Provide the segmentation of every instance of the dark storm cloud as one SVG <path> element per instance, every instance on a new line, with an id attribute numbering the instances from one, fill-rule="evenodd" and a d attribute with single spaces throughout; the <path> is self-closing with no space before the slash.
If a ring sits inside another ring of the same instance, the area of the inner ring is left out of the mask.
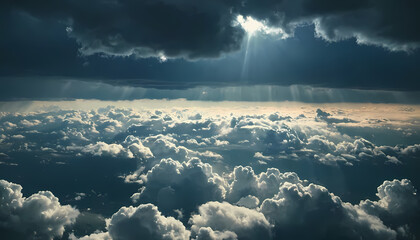
<path id="1" fill-rule="evenodd" d="M 270 24 L 275 26 L 279 26 L 289 33 L 293 34 L 295 28 L 303 24 L 310 24 L 314 23 L 316 27 L 316 34 L 320 37 L 328 41 L 338 41 L 355 37 L 358 43 L 372 45 L 381 46 L 393 51 L 410 51 L 416 49 L 420 46 L 420 33 L 416 30 L 419 26 L 419 21 L 418 12 L 420 8 L 420 3 L 417 1 L 392 1 L 370 0 L 341 1 L 325 0 L 320 1 L 308 0 L 298 0 L 268 1 L 248 0 L 243 2 L 245 13 L 260 19 L 267 19 Z"/>
<path id="2" fill-rule="evenodd" d="M 353 43 L 354 37 L 360 43 L 384 47 L 389 50 L 412 51 L 418 47 L 419 40 L 416 13 L 419 8 L 418 3 L 413 1 L 370 1 L 366 0 L 348 1 L 311 1 L 307 0 L 291 1 L 221 0 L 196 2 L 191 0 L 161 1 L 104 0 L 82 1 L 54 1 L 48 0 L 35 2 L 23 1 L 3 1 L 0 5 L 0 71 L 1 79 L 0 98 L 8 100 L 26 98 L 85 98 L 112 99 L 149 97 L 153 98 L 186 96 L 190 99 L 202 99 L 201 90 L 190 94 L 175 91 L 158 93 L 153 89 L 144 95 L 142 90 L 134 89 L 120 95 L 118 88 L 109 86 L 110 93 L 88 91 L 100 80 L 115 86 L 130 86 L 167 89 L 184 89 L 198 86 L 267 85 L 289 85 L 298 84 L 322 87 L 400 90 L 419 90 L 418 52 L 410 54 L 392 52 L 379 48 L 359 46 Z M 283 28 L 289 35 L 288 39 L 280 40 L 256 34 L 245 49 L 245 31 L 235 23 L 238 14 L 264 21 L 271 26 Z M 63 86 L 57 79 L 78 79 L 84 81 L 96 81 L 93 85 L 86 87 L 71 87 L 76 84 L 67 84 L 68 90 L 55 91 Z M 252 89 L 245 97 L 253 100 L 272 95 L 255 93 Z M 381 102 L 395 102 L 393 94 L 377 98 Z M 203 99 L 220 100 L 219 93 L 206 95 Z M 173 59 L 161 65 L 157 59 L 163 56 Z M 275 94 L 290 99 L 292 91 Z M 415 92 L 406 98 L 419 102 Z M 304 101 L 325 101 L 305 97 L 299 93 Z M 345 39 L 338 44 L 328 43 Z M 333 96 L 336 102 L 342 96 Z M 206 92 L 219 92 L 207 88 Z M 207 58 L 219 58 L 216 62 Z M 319 37 L 314 39 L 314 30 Z M 350 94 L 351 99 L 360 99 Z M 187 62 L 181 59 L 197 60 Z M 228 94 L 236 98 L 236 94 Z"/>
<path id="3" fill-rule="evenodd" d="M 15 10 L 22 10 L 38 18 L 45 19 L 52 19 L 61 21 L 66 25 L 69 36 L 75 38 L 79 45 L 81 54 L 85 55 L 102 54 L 120 56 L 134 55 L 138 57 L 158 57 L 162 55 L 169 57 L 184 57 L 190 59 L 205 57 L 219 57 L 222 53 L 239 50 L 244 33 L 242 29 L 232 25 L 232 16 L 228 6 L 220 2 L 172 1 L 134 1 L 130 0 L 124 1 L 99 1 L 63 1 L 59 3 L 55 1 L 44 1 L 43 4 L 23 1 L 11 4 L 11 8 Z"/>
<path id="4" fill-rule="evenodd" d="M 419 20 L 416 16 L 420 8 L 418 1 L 381 1 L 377 0 L 333 1 L 326 0 L 320 1 L 307 0 L 259 1 L 255 0 L 237 1 L 194 1 L 188 0 L 166 1 L 157 1 L 145 0 L 141 1 L 123 0 L 105 1 L 101 0 L 89 1 L 46 1 L 41 2 L 21 1 L 3 4 L 14 10 L 26 12 L 38 18 L 62 22 L 66 25 L 68 34 L 78 42 L 81 54 L 86 55 L 101 54 L 118 56 L 157 57 L 181 57 L 189 59 L 219 57 L 221 54 L 239 50 L 244 36 L 244 30 L 234 24 L 238 14 L 250 16 L 263 21 L 270 25 L 284 29 L 287 33 L 292 35 L 296 27 L 307 24 L 315 24 L 317 35 L 328 41 L 337 41 L 355 37 L 359 43 L 375 45 L 398 51 L 410 51 L 419 47 L 420 35 L 417 30 Z"/>
<path id="5" fill-rule="evenodd" d="M 386 2 L 361 0 L 355 1 L 291 1 L 221 0 L 196 2 L 191 0 L 139 1 L 124 0 L 106 1 L 47 1 L 35 2 L 23 1 L 3 1 L 0 5 L 0 58 L 0 98 L 6 100 L 28 98 L 62 98 L 129 99 L 147 97 L 153 98 L 186 96 L 190 99 L 201 99 L 201 90 L 190 93 L 171 91 L 158 93 L 153 89 L 143 96 L 143 90 L 133 89 L 120 95 L 118 86 L 129 86 L 168 89 L 184 89 L 199 86 L 276 85 L 290 86 L 295 84 L 322 87 L 413 91 L 420 89 L 418 65 L 420 54 L 416 49 L 419 41 L 416 13 L 419 8 L 417 2 L 411 1 Z M 263 34 L 255 34 L 248 43 L 243 29 L 235 23 L 238 14 L 255 18 L 270 26 L 283 28 L 290 38 L 280 40 L 276 37 L 267 37 Z M 94 81 L 93 85 L 83 87 L 67 84 L 68 90 L 55 91 L 62 86 L 60 79 L 71 80 Z M 100 80 L 110 84 L 108 93 L 91 91 Z M 256 93 L 252 90 L 243 94 L 248 99 L 257 100 L 272 95 Z M 204 90 L 210 93 L 203 99 L 220 100 L 218 89 Z M 372 101 L 389 102 L 395 101 L 393 95 L 386 94 Z M 313 99 L 311 93 L 297 94 L 305 101 L 329 101 Z M 293 90 L 273 95 L 288 96 L 278 100 L 294 98 Z M 406 97 L 411 102 L 419 102 L 416 92 Z M 371 47 L 354 44 L 355 39 L 360 43 L 383 47 Z M 170 60 L 161 65 L 158 59 L 164 56 Z M 229 98 L 237 99 L 236 94 L 228 94 Z M 348 95 L 353 99 L 363 99 L 352 94 Z M 342 96 L 332 95 L 335 102 Z M 318 37 L 314 39 L 314 30 Z"/>

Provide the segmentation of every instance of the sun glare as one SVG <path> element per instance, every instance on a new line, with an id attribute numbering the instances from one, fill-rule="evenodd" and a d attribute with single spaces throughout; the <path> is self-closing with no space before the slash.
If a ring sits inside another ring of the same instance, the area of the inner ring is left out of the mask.
<path id="1" fill-rule="evenodd" d="M 260 22 L 256 20 L 249 16 L 245 18 L 241 15 L 240 14 L 237 18 L 237 19 L 238 22 L 241 26 L 248 34 L 253 35 L 254 33 L 263 29 L 264 25 Z"/>
<path id="2" fill-rule="evenodd" d="M 286 38 L 287 36 L 281 28 L 277 28 L 269 27 L 264 23 L 266 22 L 259 21 L 255 19 L 250 16 L 243 17 L 242 15 L 238 15 L 236 20 L 239 25 L 246 31 L 249 36 L 255 35 L 258 32 L 271 35 L 282 35 L 282 38 Z"/>

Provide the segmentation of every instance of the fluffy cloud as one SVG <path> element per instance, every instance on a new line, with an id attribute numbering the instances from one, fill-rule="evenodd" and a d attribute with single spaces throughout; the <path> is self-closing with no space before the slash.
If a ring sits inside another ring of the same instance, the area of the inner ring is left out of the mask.
<path id="1" fill-rule="evenodd" d="M 238 206 L 243 206 L 252 209 L 252 208 L 256 208 L 258 207 L 260 202 L 258 198 L 254 196 L 250 195 L 243 197 L 236 203 Z"/>
<path id="2" fill-rule="evenodd" d="M 416 210 L 418 202 L 416 191 L 408 180 L 401 180 L 385 181 L 378 189 L 379 201 L 363 200 L 358 206 L 345 202 L 322 186 L 302 181 L 285 181 L 281 183 L 276 194 L 272 197 L 266 198 L 258 208 L 254 204 L 253 209 L 244 206 L 237 206 L 224 201 L 208 201 L 198 207 L 197 211 L 189 217 L 190 231 L 181 222 L 171 217 L 166 217 L 161 214 L 157 207 L 152 204 L 142 204 L 137 207 L 123 207 L 109 219 L 107 228 L 108 232 L 95 233 L 81 238 L 86 240 L 95 239 L 135 239 L 141 236 L 146 239 L 188 239 L 190 235 L 194 239 L 281 239 L 285 238 L 298 239 L 324 239 L 328 238 L 339 239 L 411 239 L 415 236 L 409 232 L 416 227 L 415 222 L 410 222 L 411 211 Z M 258 198 L 248 195 L 239 201 L 251 203 L 253 201 L 258 207 Z M 379 211 L 378 208 L 394 216 L 400 216 L 399 222 L 393 218 L 389 218 Z"/>
<path id="3" fill-rule="evenodd" d="M 61 237 L 65 231 L 65 227 L 74 223 L 79 213 L 79 211 L 68 205 L 61 205 L 58 199 L 50 191 L 41 191 L 32 195 L 29 197 L 23 197 L 22 190 L 22 186 L 4 180 L 0 180 L 0 227 L 13 230 L 19 233 L 24 234 L 25 238 L 38 239 L 52 239 L 55 237 Z"/>
<path id="4" fill-rule="evenodd" d="M 70 240 L 111 240 L 113 239 L 109 236 L 108 232 L 102 232 L 98 233 L 94 233 L 87 236 L 84 236 L 80 238 L 78 238 L 73 234 L 72 233 L 69 237 Z"/>
<path id="5" fill-rule="evenodd" d="M 321 110 L 314 106 L 307 105 L 297 110 L 279 112 L 278 108 L 248 107 L 242 109 L 198 108 L 133 109 L 109 107 L 91 110 L 34 112 L 18 114 L 0 113 L 0 149 L 3 162 L 19 161 L 19 155 L 29 152 L 43 159 L 60 159 L 64 156 L 92 156 L 117 159 L 130 158 L 130 164 L 137 163 L 137 168 L 125 170 L 113 176 L 123 175 L 132 188 L 127 193 L 138 206 L 122 208 L 109 219 L 107 229 L 97 227 L 100 232 L 74 230 L 73 239 L 80 234 L 91 234 L 80 239 L 123 239 L 147 234 L 153 238 L 179 237 L 203 239 L 230 239 L 253 238 L 255 233 L 274 238 L 308 238 L 319 239 L 332 238 L 357 239 L 361 237 L 371 239 L 407 239 L 418 234 L 416 230 L 419 206 L 415 188 L 417 179 L 413 173 L 418 163 L 419 145 L 411 143 L 417 140 L 417 116 L 412 112 L 398 113 L 389 117 L 356 114 L 343 106 Z M 3 187 L 0 218 L 3 228 L 29 236 L 49 238 L 62 235 L 64 228 L 74 222 L 77 211 L 69 206 L 62 206 L 51 193 L 43 191 L 24 199 L 19 185 L 3 182 Z M 373 129 L 387 131 L 391 130 L 411 144 L 395 145 L 400 140 L 363 137 Z M 90 189 L 78 189 L 71 192 L 66 200 L 88 207 Z M 44 205 L 61 221 L 47 219 L 33 220 L 22 213 L 29 212 L 34 216 L 50 217 L 42 213 Z M 384 182 L 377 190 L 377 199 L 366 199 L 373 183 Z M 99 193 L 109 196 L 116 192 L 106 186 Z M 116 202 L 115 210 L 109 211 L 108 216 L 125 203 Z M 345 127 L 357 128 L 354 132 L 344 131 Z M 23 141 L 12 137 L 17 135 L 25 136 Z M 401 180 L 382 181 L 401 177 L 410 178 Z M 84 163 L 97 164 L 98 162 L 78 161 Z M 34 209 L 35 202 L 42 205 Z M 73 160 L 67 160 L 68 167 Z M 18 166 L 25 165 L 23 160 Z"/>
<path id="6" fill-rule="evenodd" d="M 382 221 L 376 216 L 367 214 L 356 206 L 342 202 L 340 198 L 328 192 L 326 188 L 313 184 L 306 186 L 299 184 L 285 183 L 280 188 L 278 193 L 275 197 L 264 200 L 261 206 L 261 212 L 265 214 L 269 220 L 275 224 L 275 232 L 276 238 L 302 238 L 323 239 L 327 238 L 354 239 L 358 238 L 377 239 L 396 239 L 396 232 L 384 225 Z"/>
<path id="7" fill-rule="evenodd" d="M 177 146 L 177 140 L 173 137 L 169 135 L 164 135 L 160 134 L 158 135 L 150 136 L 145 138 L 143 142 L 143 144 L 147 147 L 151 149 L 151 150 L 157 158 L 162 158 L 170 156 L 171 157 L 175 159 L 183 160 L 187 160 L 189 150 L 185 147 L 181 146 Z"/>
<path id="8" fill-rule="evenodd" d="M 189 239 L 190 233 L 181 222 L 171 217 L 162 216 L 157 207 L 151 204 L 147 204 L 136 207 L 123 207 L 111 217 L 108 227 L 109 234 L 112 239 L 118 239 L 122 240 L 129 239 Z"/>
<path id="9" fill-rule="evenodd" d="M 397 231 L 401 239 L 415 239 L 418 234 L 417 227 L 417 220 L 419 212 L 419 199 L 417 195 L 417 191 L 412 184 L 410 180 L 405 179 L 399 180 L 395 179 L 392 181 L 385 181 L 376 189 L 378 190 L 377 195 L 379 199 L 378 201 L 366 200 L 361 201 L 359 205 L 361 209 L 368 213 L 379 217 L 383 222 L 389 226 L 393 226 Z"/>
<path id="10" fill-rule="evenodd" d="M 136 156 L 140 158 L 150 158 L 154 156 L 150 148 L 144 146 L 139 138 L 133 137 L 135 136 L 129 135 L 131 136 L 127 136 L 127 137 L 123 143 L 123 144 L 127 146 L 128 150 L 131 152 Z"/>
<path id="11" fill-rule="evenodd" d="M 256 175 L 251 167 L 236 166 L 231 174 L 232 182 L 229 186 L 228 199 L 233 202 L 244 200 L 243 198 L 249 195 L 258 197 L 261 200 L 274 196 L 278 191 L 279 187 L 286 182 L 297 183 L 302 181 L 299 178 L 296 173 L 281 173 L 278 169 L 274 168 L 270 168 L 265 172 L 263 172 L 258 175 Z"/>
<path id="12" fill-rule="evenodd" d="M 233 238 L 232 232 L 235 233 L 238 239 L 269 239 L 271 236 L 271 226 L 263 214 L 255 210 L 249 209 L 244 207 L 234 206 L 226 202 L 208 202 L 208 203 L 201 205 L 198 210 L 198 214 L 191 216 L 190 223 L 192 224 L 191 229 L 194 234 L 204 235 L 204 230 L 207 235 L 212 235 L 209 231 L 215 231 L 219 234 L 227 235 L 228 238 Z"/>
<path id="13" fill-rule="evenodd" d="M 107 156 L 116 157 L 120 156 L 129 158 L 133 158 L 134 157 L 131 151 L 127 151 L 122 145 L 118 144 L 108 144 L 104 142 L 98 142 L 95 144 L 90 144 L 86 146 L 81 148 L 81 152 L 86 153 L 88 153 L 94 156 Z M 69 150 L 73 150 L 76 148 L 68 147 Z"/>
<path id="14" fill-rule="evenodd" d="M 209 227 L 200 227 L 200 228 L 198 231 L 196 239 L 199 240 L 217 240 L 221 239 L 226 240 L 232 240 L 237 239 L 237 235 L 233 232 L 229 231 L 222 231 L 224 232 L 216 231 L 213 230 Z"/>
<path id="15" fill-rule="evenodd" d="M 114 240 L 151 239 L 169 239 L 186 240 L 190 239 L 190 233 L 181 222 L 171 217 L 164 217 L 155 205 L 151 204 L 143 204 L 136 207 L 131 206 L 121 208 L 108 219 L 107 226 L 108 232 L 103 232 L 95 233 L 78 238 L 72 234 L 69 238 L 76 240 L 76 239 L 83 240 Z"/>
<path id="16" fill-rule="evenodd" d="M 225 196 L 224 179 L 217 174 L 213 172 L 211 164 L 203 163 L 198 159 L 193 159 L 187 162 L 180 162 L 170 159 L 163 159 L 150 170 L 146 173 L 140 176 L 145 185 L 137 197 L 140 202 L 150 202 L 156 204 L 162 212 L 169 214 L 174 214 L 173 210 L 178 209 L 189 213 L 195 210 L 197 206 L 211 200 L 222 200 Z"/>
<path id="17" fill-rule="evenodd" d="M 0 130 L 2 145 L 0 149 L 7 154 L 10 151 L 38 151 L 42 150 L 42 154 L 55 153 L 117 157 L 139 159 L 149 168 L 164 158 L 170 158 L 185 162 L 196 156 L 206 162 L 221 161 L 224 157 L 222 153 L 226 150 L 240 150 L 247 149 L 253 151 L 256 162 L 269 166 L 280 159 L 307 161 L 314 161 L 328 165 L 346 165 L 378 163 L 404 164 L 404 160 L 417 157 L 419 153 L 417 145 L 400 145 L 396 146 L 378 145 L 363 138 L 342 133 L 340 129 L 348 126 L 358 131 L 364 131 L 363 126 L 380 129 L 389 127 L 390 120 L 375 122 L 369 119 L 354 120 L 318 109 L 312 112 L 312 117 L 281 115 L 277 112 L 251 115 L 243 113 L 232 115 L 223 115 L 201 114 L 197 117 L 199 110 L 185 109 L 181 111 L 163 110 L 158 114 L 149 111 L 109 107 L 88 111 L 60 111 L 19 114 L 6 114 L 0 118 L 3 126 Z M 402 132 L 399 125 L 393 129 L 406 137 L 416 133 L 416 129 L 408 128 Z M 17 127 L 9 128 L 10 123 Z M 404 125 L 411 126 L 408 121 Z M 355 127 L 356 122 L 361 128 Z"/>
<path id="18" fill-rule="evenodd" d="M 396 180 L 390 181 L 384 181 L 384 183 L 377 188 L 377 196 L 380 197 L 378 201 L 365 200 L 360 203 L 361 207 L 366 211 L 378 214 L 382 214 L 385 212 L 392 215 L 396 217 L 401 216 L 406 216 L 412 214 L 414 210 L 418 208 L 419 202 L 416 190 L 412 184 L 410 180 L 406 179 L 400 180 Z"/>

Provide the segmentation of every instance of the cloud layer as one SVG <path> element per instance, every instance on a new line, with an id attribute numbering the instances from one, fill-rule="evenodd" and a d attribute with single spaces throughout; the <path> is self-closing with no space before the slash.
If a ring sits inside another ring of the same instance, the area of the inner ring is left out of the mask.
<path id="1" fill-rule="evenodd" d="M 11 2 L 6 1 L 2 6 L 12 10 L 23 11 L 37 18 L 65 22 L 69 36 L 75 39 L 80 46 L 80 52 L 84 55 L 100 54 L 118 56 L 156 57 L 163 59 L 180 57 L 190 59 L 218 57 L 223 54 L 232 52 L 240 49 L 245 33 L 236 19 L 238 15 L 250 16 L 272 27 L 279 28 L 289 36 L 293 35 L 296 28 L 303 25 L 314 24 L 317 36 L 328 41 L 338 41 L 354 37 L 358 43 L 379 46 L 395 51 L 411 51 L 419 48 L 420 38 L 416 30 L 418 20 L 417 15 L 420 5 L 414 1 L 394 2 L 390 3 L 377 0 L 366 0 L 338 2 L 334 1 L 293 0 L 260 2 L 254 0 L 240 1 L 213 1 L 198 4 L 194 1 L 133 1 L 129 0 L 107 1 L 96 0 L 88 3 L 82 2 L 64 1 L 59 4 L 49 1 L 44 2 L 42 6 L 27 1 Z M 93 11 L 95 18 L 90 18 Z"/>
<path id="2" fill-rule="evenodd" d="M 378 189 L 379 201 L 365 200 L 356 205 L 343 201 L 337 196 L 329 192 L 325 187 L 295 178 L 289 178 L 282 181 L 278 186 L 276 191 L 263 197 L 259 196 L 263 201 L 251 208 L 239 206 L 232 202 L 220 201 L 211 201 L 212 197 L 206 196 L 207 202 L 197 207 L 197 212 L 192 214 L 187 213 L 189 225 L 184 226 L 182 222 L 171 217 L 162 216 L 157 207 L 151 204 L 142 204 L 137 207 L 124 207 L 112 216 L 108 225 L 108 233 L 95 234 L 83 239 L 94 239 L 100 237 L 115 239 L 134 239 L 138 236 L 151 237 L 161 239 L 170 236 L 171 239 L 188 239 L 190 235 L 195 239 L 261 239 L 282 239 L 286 238 L 303 239 L 310 237 L 314 239 L 358 239 L 362 238 L 375 239 L 409 239 L 413 237 L 411 232 L 415 224 L 409 220 L 413 210 L 417 212 L 419 199 L 410 181 L 406 179 L 401 180 L 385 181 Z M 280 173 L 272 169 L 260 175 L 264 175 L 271 179 L 275 179 Z M 266 192 L 271 185 L 254 186 L 261 192 Z M 235 179 L 235 184 L 247 185 L 248 179 Z M 183 195 L 186 201 L 195 197 L 197 193 L 193 192 L 188 195 Z M 403 219 L 385 217 L 396 215 L 407 217 Z M 253 194 L 250 190 L 242 190 L 242 195 Z M 232 185 L 225 185 L 228 191 L 234 191 Z M 246 167 L 251 170 L 251 178 L 259 178 L 252 172 L 252 168 Z M 395 211 L 400 205 L 405 207 Z M 224 187 L 222 181 L 219 186 Z M 294 173 L 285 173 L 286 176 Z M 185 229 L 190 225 L 190 230 Z"/>
<path id="3" fill-rule="evenodd" d="M 106 157 L 136 159 L 140 162 L 154 164 L 165 158 L 187 161 L 195 157 L 205 161 L 219 161 L 223 159 L 222 150 L 240 150 L 246 148 L 261 165 L 282 159 L 312 162 L 335 166 L 339 165 L 390 164 L 401 164 L 410 159 L 417 157 L 419 146 L 415 143 L 418 130 L 415 110 L 406 111 L 402 108 L 394 107 L 401 115 L 399 121 L 395 116 L 381 117 L 386 111 L 378 112 L 377 116 L 356 116 L 353 109 L 346 110 L 334 109 L 338 113 L 334 115 L 317 108 L 308 108 L 305 115 L 294 112 L 290 115 L 270 110 L 251 115 L 239 111 L 234 114 L 218 114 L 225 109 L 216 108 L 206 114 L 200 109 L 178 109 L 155 111 L 107 107 L 89 111 L 70 110 L 21 114 L 12 114 L 4 113 L 1 119 L 0 130 L 2 145 L 0 149 L 4 152 L 11 151 L 30 151 L 61 154 L 73 154 L 80 156 Z M 412 144 L 402 144 L 389 138 L 390 144 L 375 144 L 376 141 L 384 141 L 383 137 L 377 138 L 373 135 L 359 136 L 365 131 L 375 131 L 381 136 L 383 128 L 388 128 L 401 139 L 406 139 Z M 186 165 L 180 168 L 190 168 Z"/>
<path id="4" fill-rule="evenodd" d="M 326 239 L 411 239 L 418 236 L 419 200 L 417 193 L 419 177 L 417 173 L 420 150 L 418 142 L 418 110 L 415 106 L 392 105 L 326 105 L 273 106 L 248 103 L 224 103 L 223 107 L 217 106 L 180 106 L 179 102 L 165 101 L 165 107 L 158 109 L 150 102 L 135 108 L 109 106 L 79 110 L 42 106 L 43 110 L 17 113 L 3 112 L 0 116 L 0 161 L 5 169 L 19 173 L 21 168 L 34 161 L 59 166 L 66 166 L 82 162 L 93 183 L 105 181 L 100 193 L 93 190 L 70 192 L 60 190 L 60 198 L 91 214 L 102 213 L 95 222 L 96 230 L 84 231 L 70 228 L 75 223 L 79 228 L 83 221 L 77 222 L 78 210 L 68 205 L 61 205 L 51 192 L 40 192 L 23 198 L 21 186 L 7 181 L 0 181 L 3 187 L 0 209 L 0 222 L 6 230 L 37 238 L 68 237 L 72 239 L 136 239 L 140 237 L 148 239 Z M 105 202 L 106 198 L 95 198 L 91 196 L 122 194 L 122 190 L 112 186 L 116 182 L 134 187 L 123 200 Z M 105 171 L 106 160 L 121 165 L 132 163 L 128 170 Z M 99 200 L 110 209 L 101 212 L 93 202 Z M 27 161 L 20 156 L 36 155 Z M 76 171 L 72 177 L 82 179 Z M 80 185 L 92 185 L 81 180 Z"/>

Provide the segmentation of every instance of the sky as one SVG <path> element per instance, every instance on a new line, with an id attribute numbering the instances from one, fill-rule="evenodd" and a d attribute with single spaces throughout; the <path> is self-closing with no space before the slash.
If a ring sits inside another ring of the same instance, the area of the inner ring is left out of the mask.
<path id="1" fill-rule="evenodd" d="M 413 0 L 354 0 L 350 1 L 314 0 L 72 0 L 52 1 L 4 0 L 0 5 L 0 239 L 33 240 L 123 240 L 146 239 L 218 240 L 291 239 L 346 239 L 411 240 L 420 238 L 420 199 L 417 192 L 420 187 L 420 70 L 420 16 L 420 2 Z"/>
<path id="2" fill-rule="evenodd" d="M 30 1 L 3 1 L 1 5 L 0 78 L 1 84 L 14 85 L 2 90 L 2 99 L 7 100 L 18 98 L 57 98 L 56 85 L 45 83 L 51 81 L 83 81 L 92 84 L 93 89 L 98 82 L 120 87 L 167 89 L 189 89 L 197 87 L 210 87 L 215 88 L 263 85 L 287 87 L 297 85 L 325 88 L 377 90 L 418 92 L 420 88 L 418 70 L 420 38 L 417 28 L 419 20 L 416 14 L 420 7 L 417 1 L 381 1 L 367 0 L 345 1 L 314 1 L 310 0 L 288 1 L 253 1 L 222 0 L 201 2 L 187 0 L 167 1 L 108 1 L 98 0 L 87 2 L 70 0 L 59 3 L 52 1 L 45 1 L 35 4 Z M 30 91 L 33 85 L 43 85 L 42 97 L 38 93 L 42 90 Z M 79 98 L 78 93 L 66 94 L 61 98 Z M 165 93 L 161 92 L 152 98 L 164 98 Z M 108 98 L 94 95 L 96 99 Z"/>

